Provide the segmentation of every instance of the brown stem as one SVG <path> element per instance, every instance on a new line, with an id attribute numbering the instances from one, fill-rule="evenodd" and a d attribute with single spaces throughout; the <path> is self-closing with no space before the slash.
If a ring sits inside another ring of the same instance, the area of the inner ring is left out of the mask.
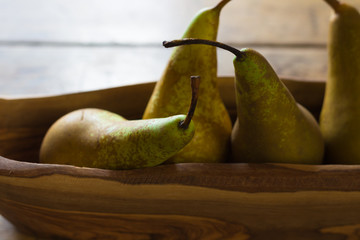
<path id="1" fill-rule="evenodd" d="M 187 129 L 189 125 L 194 114 L 197 103 L 198 97 L 199 88 L 200 80 L 200 76 L 191 76 L 191 84 L 192 94 L 191 103 L 188 112 L 184 121 L 180 122 L 179 127 L 185 129 Z"/>
<path id="2" fill-rule="evenodd" d="M 237 49 L 223 43 L 222 43 L 215 41 L 203 39 L 189 38 L 185 38 L 183 39 L 176 40 L 170 41 L 163 41 L 163 46 L 167 48 L 184 45 L 201 44 L 205 45 L 209 45 L 221 48 L 226 50 L 229 51 L 235 55 L 238 60 L 242 60 L 245 56 L 245 53 L 244 53 Z"/>
<path id="3" fill-rule="evenodd" d="M 218 3 L 215 7 L 216 10 L 216 8 L 220 10 L 227 4 L 227 3 L 231 1 L 232 0 L 222 0 L 222 1 Z"/>
<path id="4" fill-rule="evenodd" d="M 340 5 L 341 3 L 337 0 L 323 0 L 330 5 L 337 14 L 339 11 Z"/>

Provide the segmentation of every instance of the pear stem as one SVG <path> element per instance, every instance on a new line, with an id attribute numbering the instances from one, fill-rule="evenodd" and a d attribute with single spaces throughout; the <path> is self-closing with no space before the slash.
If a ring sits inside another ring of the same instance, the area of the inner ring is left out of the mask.
<path id="1" fill-rule="evenodd" d="M 245 55 L 246 54 L 237 49 L 226 44 L 215 41 L 203 39 L 191 38 L 185 38 L 183 39 L 176 40 L 170 41 L 163 41 L 163 46 L 166 48 L 174 47 L 184 45 L 200 44 L 213 46 L 221 48 L 226 50 L 229 51 L 235 55 L 238 60 L 240 60 L 244 59 Z"/>
<path id="2" fill-rule="evenodd" d="M 180 122 L 179 125 L 179 127 L 183 129 L 187 129 L 189 125 L 194 114 L 195 110 L 197 104 L 198 96 L 200 81 L 200 76 L 191 76 L 191 84 L 192 94 L 191 103 L 187 114 L 185 120 Z"/>
<path id="3" fill-rule="evenodd" d="M 339 11 L 340 5 L 341 3 L 337 0 L 323 0 L 330 5 L 337 14 Z"/>
<path id="4" fill-rule="evenodd" d="M 227 3 L 231 1 L 232 0 L 223 0 L 217 4 L 214 8 L 217 9 L 221 10 Z"/>

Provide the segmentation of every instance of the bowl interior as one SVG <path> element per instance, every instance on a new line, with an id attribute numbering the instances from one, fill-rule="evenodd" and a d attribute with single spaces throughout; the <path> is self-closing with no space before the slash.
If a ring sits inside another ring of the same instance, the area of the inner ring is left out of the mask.
<path id="1" fill-rule="evenodd" d="M 30 162 L 38 162 L 38 156 L 41 142 L 47 130 L 58 118 L 71 111 L 82 108 L 91 107 L 105 109 L 119 114 L 128 119 L 140 119 L 155 85 L 155 81 L 151 83 L 141 84 L 95 91 L 35 98 L 15 99 L 0 99 L 0 156 L 16 160 Z M 306 80 L 282 78 L 283 81 L 298 102 L 305 106 L 313 113 L 315 117 L 318 117 L 322 101 L 324 89 L 324 82 L 317 82 Z M 233 121 L 236 119 L 236 109 L 234 83 L 234 77 L 219 77 L 219 84 L 220 93 Z"/>

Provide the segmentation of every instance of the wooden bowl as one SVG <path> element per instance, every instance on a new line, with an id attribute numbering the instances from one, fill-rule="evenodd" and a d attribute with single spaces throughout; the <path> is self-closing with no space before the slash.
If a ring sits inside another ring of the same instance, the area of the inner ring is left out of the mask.
<path id="1" fill-rule="evenodd" d="M 360 227 L 360 166 L 328 165 L 256 164 L 186 164 L 166 165 L 138 170 L 116 171 L 37 163 L 40 144 L 45 132 L 54 121 L 69 111 L 86 107 L 97 107 L 116 112 L 130 119 L 140 118 L 155 83 L 144 84 L 75 94 L 39 98 L 7 100 L 0 98 L 0 184 L 0 213 L 20 230 L 42 237 L 51 237 L 80 240 L 85 239 L 300 239 L 358 239 Z M 317 117 L 321 106 L 324 89 L 324 82 L 312 82 L 282 79 L 297 99 Z M 220 89 L 226 105 L 233 118 L 236 117 L 233 78 L 219 78 Z"/>

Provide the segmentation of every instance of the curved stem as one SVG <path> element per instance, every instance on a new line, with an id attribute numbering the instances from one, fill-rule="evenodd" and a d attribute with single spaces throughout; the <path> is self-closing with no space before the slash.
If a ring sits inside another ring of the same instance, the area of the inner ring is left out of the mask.
<path id="1" fill-rule="evenodd" d="M 330 8 L 334 8 L 333 9 L 337 14 L 339 11 L 340 5 L 341 3 L 337 0 L 323 0 L 332 7 Z"/>
<path id="2" fill-rule="evenodd" d="M 218 8 L 220 10 L 229 2 L 232 0 L 222 0 L 222 1 L 218 3 L 215 7 L 215 9 Z"/>
<path id="3" fill-rule="evenodd" d="M 200 44 L 213 46 L 221 48 L 231 52 L 232 53 L 240 60 L 244 58 L 245 57 L 245 53 L 244 53 L 239 50 L 235 48 L 220 42 L 203 39 L 191 38 L 186 38 L 177 40 L 169 41 L 163 41 L 163 46 L 167 48 L 184 45 Z"/>
<path id="4" fill-rule="evenodd" d="M 189 125 L 194 114 L 197 103 L 198 97 L 199 88 L 200 80 L 200 76 L 191 76 L 191 84 L 192 94 L 191 103 L 188 112 L 184 121 L 180 122 L 179 127 L 185 129 L 187 129 Z"/>

